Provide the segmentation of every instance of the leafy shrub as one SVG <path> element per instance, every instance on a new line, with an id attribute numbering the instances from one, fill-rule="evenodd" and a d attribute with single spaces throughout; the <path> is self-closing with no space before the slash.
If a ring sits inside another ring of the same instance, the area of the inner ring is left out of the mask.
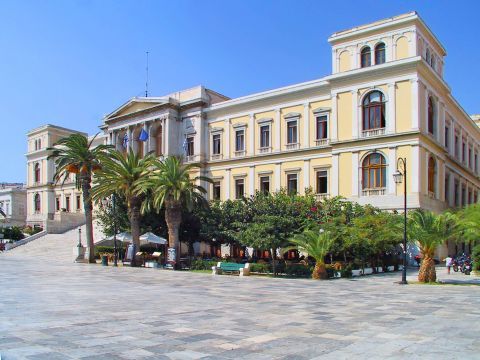
<path id="1" fill-rule="evenodd" d="M 199 260 L 194 260 L 191 262 L 190 269 L 193 270 L 211 270 L 212 267 L 217 265 L 217 261 L 213 260 L 207 260 L 197 259 Z"/>
<path id="2" fill-rule="evenodd" d="M 476 271 L 480 271 L 480 244 L 478 245 L 477 245 L 473 248 L 472 257 L 474 268 Z"/>
<path id="3" fill-rule="evenodd" d="M 311 267 L 299 264 L 295 264 L 288 266 L 285 268 L 285 272 L 288 276 L 303 277 L 311 277 L 312 272 L 312 268 Z"/>
<path id="4" fill-rule="evenodd" d="M 352 268 L 353 268 L 352 264 L 349 264 L 345 266 L 340 270 L 341 274 L 341 277 L 344 278 L 348 278 L 352 277 Z"/>
<path id="5" fill-rule="evenodd" d="M 250 264 L 250 270 L 251 272 L 260 273 L 269 273 L 270 271 L 270 265 L 268 264 L 257 263 L 254 263 Z"/>
<path id="6" fill-rule="evenodd" d="M 326 266 L 326 270 L 328 277 L 329 278 L 333 278 L 335 275 L 336 270 L 334 269 L 333 265 L 329 264 L 327 265 Z"/>
<path id="7" fill-rule="evenodd" d="M 0 233 L 4 234 L 4 239 L 8 239 L 16 241 L 20 240 L 24 238 L 24 235 L 22 231 L 19 227 L 14 226 L 12 227 L 4 228 L 0 228 Z"/>
<path id="8" fill-rule="evenodd" d="M 44 230 L 40 227 L 37 227 L 25 226 L 23 230 L 23 232 L 31 236 Z"/>
<path id="9" fill-rule="evenodd" d="M 100 254 L 114 254 L 114 247 L 112 246 L 95 246 L 95 256 L 96 258 L 100 258 Z M 124 249 L 118 246 L 117 248 L 118 256 L 118 260 L 123 259 L 124 255 Z"/>

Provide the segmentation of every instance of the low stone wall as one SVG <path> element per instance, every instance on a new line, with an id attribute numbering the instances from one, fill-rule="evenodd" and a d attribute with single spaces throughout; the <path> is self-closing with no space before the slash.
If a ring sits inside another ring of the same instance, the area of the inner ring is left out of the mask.
<path id="1" fill-rule="evenodd" d="M 47 233 L 52 234 L 60 234 L 85 224 L 85 217 L 83 213 L 61 213 L 58 215 L 56 215 L 54 220 L 46 220 L 46 229 Z"/>
<path id="2" fill-rule="evenodd" d="M 46 231 L 42 231 L 33 235 L 13 243 L 9 243 L 5 244 L 5 250 L 7 250 L 7 251 L 17 247 L 28 243 L 32 241 L 47 235 L 47 233 Z"/>

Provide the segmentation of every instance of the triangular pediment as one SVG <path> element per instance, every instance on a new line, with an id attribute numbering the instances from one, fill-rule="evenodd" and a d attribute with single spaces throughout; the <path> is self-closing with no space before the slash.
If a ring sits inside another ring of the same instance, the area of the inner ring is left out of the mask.
<path id="1" fill-rule="evenodd" d="M 132 98 L 121 106 L 105 117 L 105 121 L 107 121 L 115 118 L 132 114 L 155 107 L 169 102 L 168 98 Z"/>

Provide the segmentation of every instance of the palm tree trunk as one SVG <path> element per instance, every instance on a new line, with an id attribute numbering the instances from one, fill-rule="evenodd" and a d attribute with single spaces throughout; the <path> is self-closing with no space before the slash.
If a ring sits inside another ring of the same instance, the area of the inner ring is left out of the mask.
<path id="1" fill-rule="evenodd" d="M 84 210 L 86 222 L 86 232 L 87 254 L 87 258 L 89 263 L 96 263 L 95 254 L 93 234 L 93 208 L 90 191 L 91 189 L 91 177 L 88 173 L 87 175 L 81 175 L 81 181 L 82 191 L 84 206 Z"/>
<path id="2" fill-rule="evenodd" d="M 326 268 L 324 263 L 319 261 L 316 261 L 316 263 L 312 273 L 312 279 L 321 280 L 328 279 L 328 274 L 327 276 Z"/>
<path id="3" fill-rule="evenodd" d="M 132 241 L 138 250 L 140 246 L 140 217 L 141 199 L 138 197 L 131 197 L 129 200 L 129 215 L 130 225 L 131 229 Z"/>
<path id="4" fill-rule="evenodd" d="M 176 268 L 179 264 L 180 254 L 179 229 L 180 225 L 182 216 L 181 211 L 181 203 L 178 201 L 170 200 L 165 202 L 165 217 L 168 229 L 168 235 L 169 247 L 175 249 L 176 263 Z"/>
<path id="5" fill-rule="evenodd" d="M 428 282 L 434 282 L 436 281 L 436 277 L 435 264 L 431 254 L 424 254 L 422 260 L 418 276 L 418 281 L 421 282 L 427 283 Z"/>

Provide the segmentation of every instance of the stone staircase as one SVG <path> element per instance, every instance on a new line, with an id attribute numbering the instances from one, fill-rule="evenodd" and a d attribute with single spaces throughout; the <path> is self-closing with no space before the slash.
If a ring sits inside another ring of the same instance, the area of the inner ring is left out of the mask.
<path id="1" fill-rule="evenodd" d="M 7 251 L 0 254 L 0 260 L 2 256 L 30 259 L 34 258 L 41 260 L 59 262 L 74 262 L 73 248 L 78 244 L 78 228 L 74 229 L 61 234 L 47 234 L 35 240 Z M 97 242 L 104 238 L 103 234 L 100 229 L 94 222 L 94 241 Z M 86 232 L 85 225 L 81 225 L 82 243 L 85 247 L 86 243 L 85 232 Z"/>

